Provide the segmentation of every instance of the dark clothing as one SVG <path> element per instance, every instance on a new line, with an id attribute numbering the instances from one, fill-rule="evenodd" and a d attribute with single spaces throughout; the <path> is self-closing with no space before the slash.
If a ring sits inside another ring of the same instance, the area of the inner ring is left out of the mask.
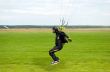
<path id="1" fill-rule="evenodd" d="M 55 41 L 56 45 L 60 43 L 68 43 L 67 38 L 70 38 L 63 32 L 57 32 L 56 35 L 56 40 Z"/>
<path id="2" fill-rule="evenodd" d="M 55 41 L 55 45 L 49 52 L 50 57 L 51 56 L 54 61 L 58 61 L 60 59 L 57 57 L 56 56 L 54 53 L 62 49 L 64 44 L 67 43 L 68 43 L 67 38 L 70 38 L 63 32 L 57 32 L 56 35 Z"/>
<path id="3" fill-rule="evenodd" d="M 49 52 L 49 54 L 52 58 L 54 61 L 58 61 L 60 59 L 57 57 L 56 56 L 54 53 L 62 49 L 62 47 L 60 46 L 54 46 Z"/>

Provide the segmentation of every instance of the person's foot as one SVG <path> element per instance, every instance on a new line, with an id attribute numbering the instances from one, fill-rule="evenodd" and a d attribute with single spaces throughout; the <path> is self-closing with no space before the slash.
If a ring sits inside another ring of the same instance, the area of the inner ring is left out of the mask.
<path id="1" fill-rule="evenodd" d="M 54 61 L 50 64 L 54 65 L 59 63 L 59 61 Z"/>
<path id="2" fill-rule="evenodd" d="M 60 60 L 57 56 L 57 60 L 59 63 Z"/>

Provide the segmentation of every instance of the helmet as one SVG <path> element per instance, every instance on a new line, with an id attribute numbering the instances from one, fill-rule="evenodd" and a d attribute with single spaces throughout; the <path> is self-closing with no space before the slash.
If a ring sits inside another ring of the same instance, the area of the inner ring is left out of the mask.
<path id="1" fill-rule="evenodd" d="M 58 28 L 56 27 L 51 28 L 56 31 L 58 31 Z"/>
<path id="2" fill-rule="evenodd" d="M 59 31 L 57 27 L 53 27 L 52 29 L 56 32 L 58 32 Z"/>

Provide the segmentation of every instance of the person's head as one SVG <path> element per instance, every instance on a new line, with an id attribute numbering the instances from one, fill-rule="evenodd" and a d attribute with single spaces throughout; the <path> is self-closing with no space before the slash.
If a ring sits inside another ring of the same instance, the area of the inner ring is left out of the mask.
<path id="1" fill-rule="evenodd" d="M 53 29 L 52 27 L 53 33 L 57 33 L 59 31 L 57 27 L 53 27 Z"/>

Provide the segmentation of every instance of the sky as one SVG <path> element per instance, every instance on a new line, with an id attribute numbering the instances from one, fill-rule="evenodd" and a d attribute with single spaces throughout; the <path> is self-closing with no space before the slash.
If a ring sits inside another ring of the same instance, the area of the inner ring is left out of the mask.
<path id="1" fill-rule="evenodd" d="M 0 0 L 0 25 L 57 25 L 61 24 L 60 21 L 60 19 L 64 18 L 66 20 L 64 21 L 68 21 L 68 25 L 97 25 L 110 26 L 110 0 Z"/>

